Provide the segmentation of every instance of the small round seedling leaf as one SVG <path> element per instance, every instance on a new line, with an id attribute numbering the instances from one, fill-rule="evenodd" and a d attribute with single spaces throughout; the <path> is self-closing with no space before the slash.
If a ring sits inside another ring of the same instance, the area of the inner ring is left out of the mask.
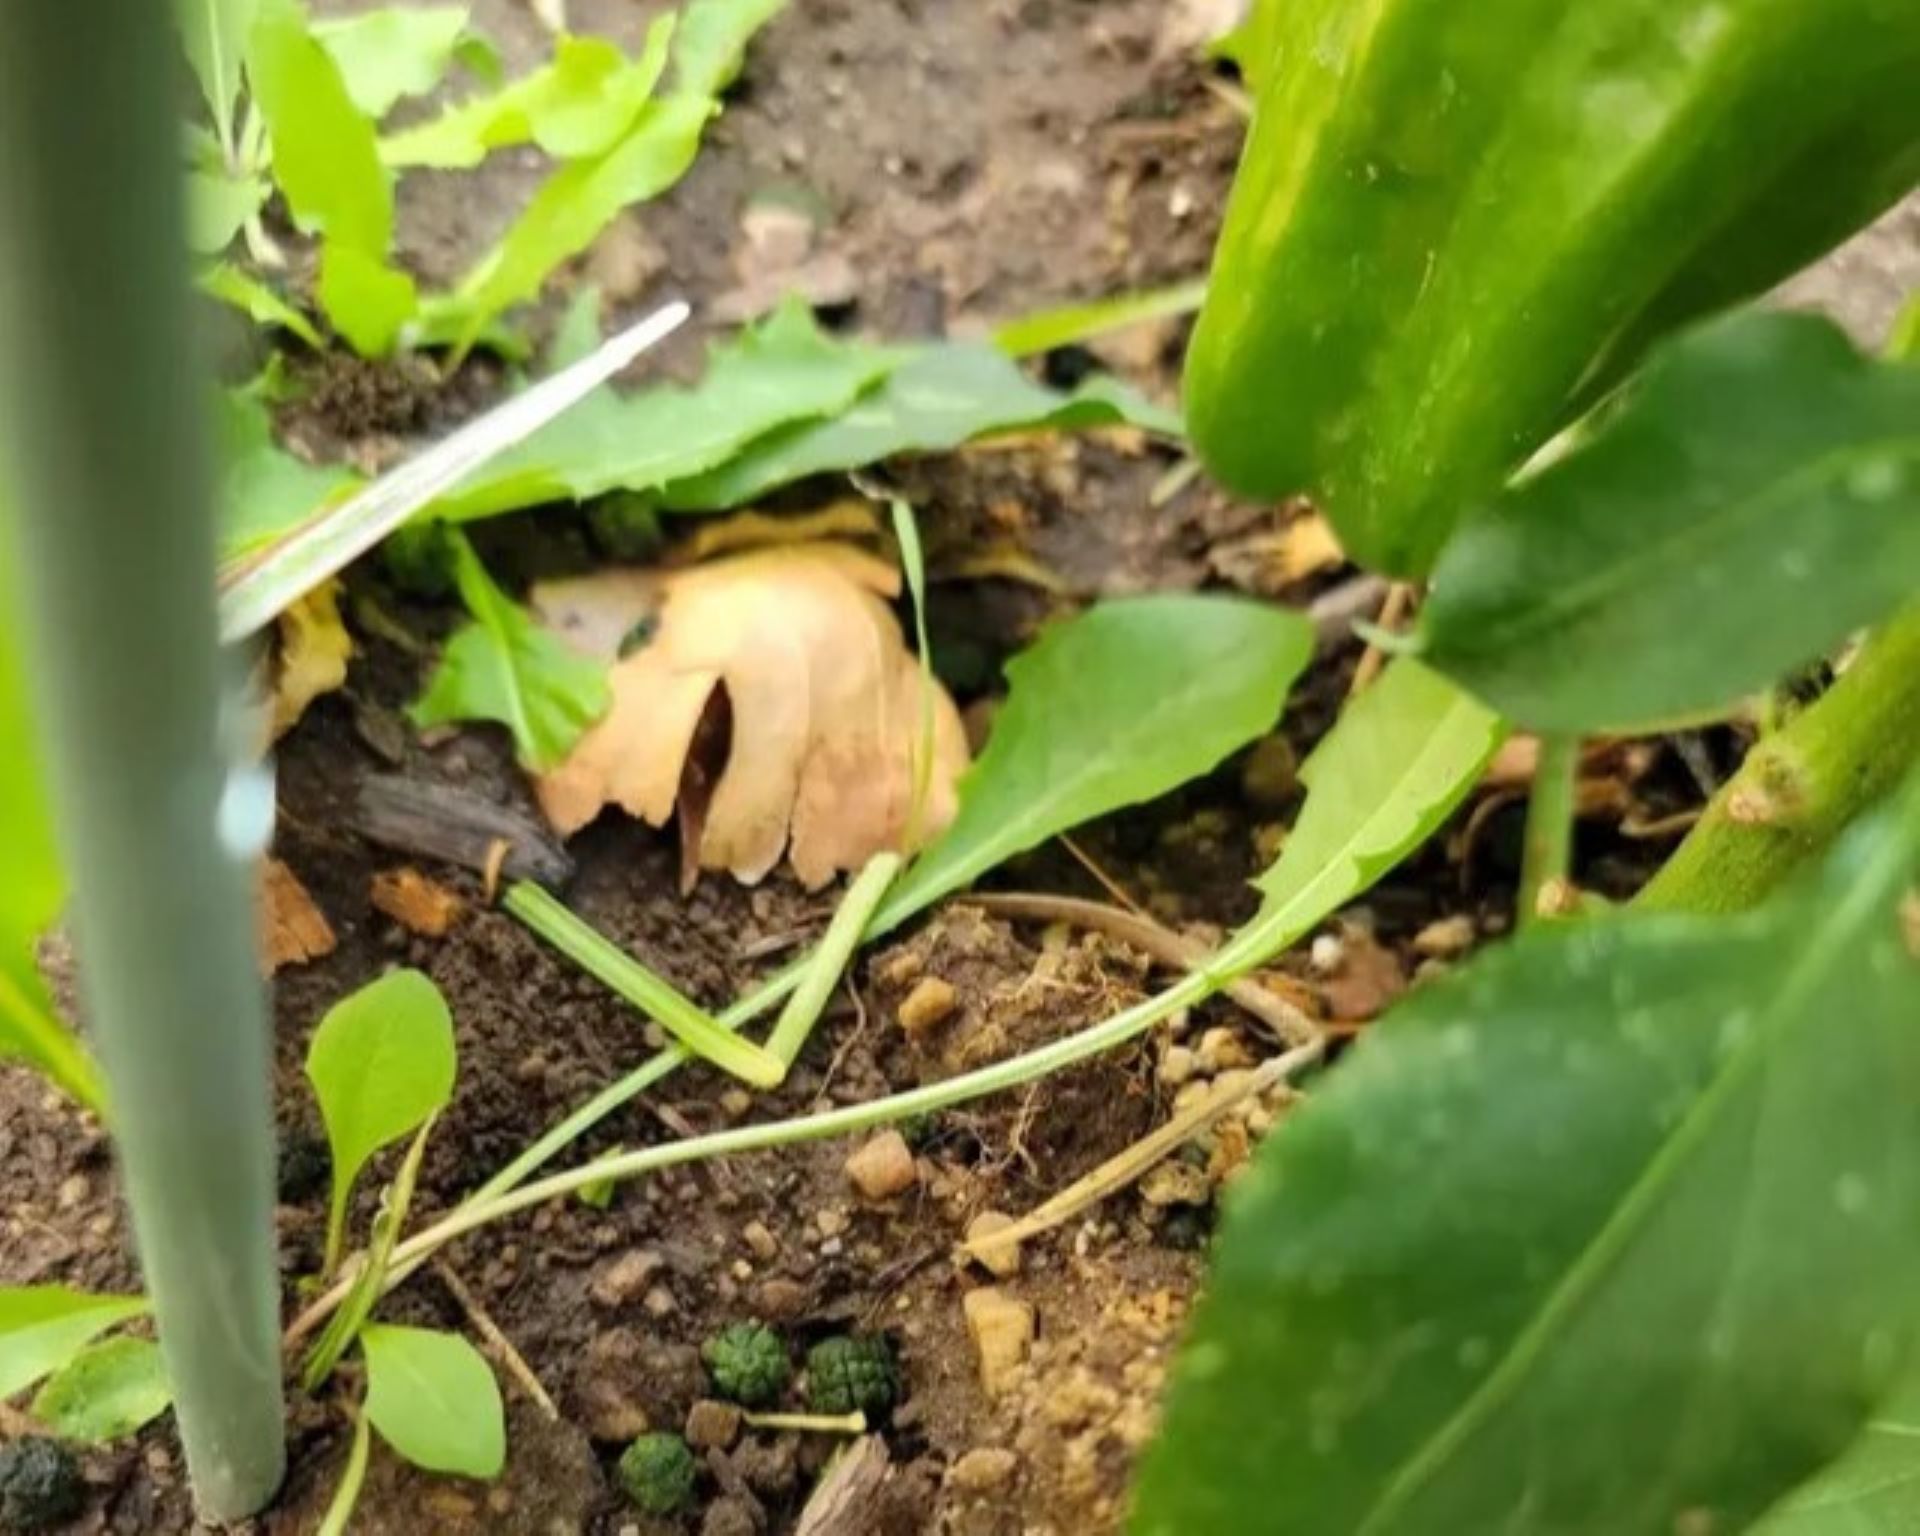
<path id="1" fill-rule="evenodd" d="M 85 1348 L 47 1381 L 32 1402 L 32 1416 L 61 1438 L 99 1444 L 131 1435 L 167 1409 L 173 1398 L 157 1343 L 143 1338 L 117 1337 Z"/>
<path id="2" fill-rule="evenodd" d="M 367 1368 L 366 1416 L 385 1442 L 404 1459 L 427 1470 L 485 1479 L 497 1477 L 503 1468 L 505 1453 L 504 1411 L 497 1383 L 483 1356 L 462 1337 L 441 1331 L 368 1324 L 359 1337 Z"/>
<path id="3" fill-rule="evenodd" d="M 455 1081 L 456 1055 L 451 1016 L 442 995 L 429 979 L 415 970 L 400 970 L 383 977 L 334 1006 L 317 1029 L 309 1049 L 306 1072 L 315 1090 L 332 1149 L 333 1183 L 329 1231 L 329 1257 L 337 1256 L 339 1235 L 353 1183 L 369 1158 L 382 1147 L 410 1134 L 448 1102 Z"/>
<path id="4" fill-rule="evenodd" d="M 66 1365 L 94 1338 L 109 1327 L 145 1313 L 145 1298 L 88 1294 L 57 1286 L 0 1289 L 0 1402 L 9 1399 L 44 1376 Z"/>

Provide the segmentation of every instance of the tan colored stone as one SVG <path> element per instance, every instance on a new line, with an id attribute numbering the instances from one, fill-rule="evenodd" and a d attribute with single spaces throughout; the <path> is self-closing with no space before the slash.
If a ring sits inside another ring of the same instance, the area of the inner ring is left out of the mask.
<path id="1" fill-rule="evenodd" d="M 661 1256 L 652 1250 L 642 1248 L 628 1251 L 613 1260 L 596 1274 L 589 1286 L 590 1295 L 596 1304 L 610 1309 L 621 1307 L 643 1296 L 663 1263 Z"/>
<path id="2" fill-rule="evenodd" d="M 1022 1257 L 1019 1242 L 990 1244 L 974 1249 L 972 1256 L 982 1267 L 999 1279 L 1010 1278 L 1020 1272 Z M 970 1246 L 1016 1225 L 1015 1218 L 1002 1212 L 988 1209 L 973 1217 L 966 1230 L 966 1241 Z"/>
<path id="3" fill-rule="evenodd" d="M 1012 1480 L 1019 1467 L 1020 1458 L 1014 1451 L 996 1447 L 978 1447 L 968 1452 L 952 1465 L 946 1476 L 947 1485 L 966 1493 L 983 1494 L 1002 1489 Z"/>
<path id="4" fill-rule="evenodd" d="M 889 1130 L 872 1137 L 854 1152 L 845 1162 L 845 1172 L 861 1195 L 870 1200 L 887 1200 L 902 1193 L 913 1186 L 917 1179 L 917 1171 L 911 1149 L 898 1131 Z"/>
<path id="5" fill-rule="evenodd" d="M 684 1428 L 684 1437 L 689 1445 L 696 1450 L 728 1450 L 739 1437 L 743 1421 L 742 1410 L 734 1404 L 710 1399 L 703 1399 L 692 1404 Z"/>
<path id="6" fill-rule="evenodd" d="M 957 1007 L 957 995 L 951 983 L 937 976 L 927 976 L 918 981 L 899 1006 L 897 1017 L 902 1029 L 911 1037 L 918 1038 L 929 1032 L 950 1017 Z"/>
<path id="7" fill-rule="evenodd" d="M 1037 1328 L 1037 1318 L 1033 1306 L 991 1286 L 971 1290 L 962 1297 L 963 1312 L 979 1361 L 983 1389 L 991 1397 L 997 1397 L 1009 1387 L 1018 1376 L 1030 1352 Z"/>

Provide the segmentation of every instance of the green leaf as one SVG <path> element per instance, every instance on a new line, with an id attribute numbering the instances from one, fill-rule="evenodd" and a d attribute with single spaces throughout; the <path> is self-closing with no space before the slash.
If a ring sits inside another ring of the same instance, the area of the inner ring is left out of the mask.
<path id="1" fill-rule="evenodd" d="M 231 142 L 233 119 L 242 85 L 242 64 L 259 0 L 179 0 L 176 13 L 185 53 L 198 80 L 220 141 Z"/>
<path id="2" fill-rule="evenodd" d="M 318 351 L 323 341 L 309 320 L 263 281 L 230 264 L 219 263 L 199 273 L 194 281 L 202 292 L 247 314 L 256 324 L 282 327 Z M 314 470 L 314 475 L 331 483 L 323 488 L 316 482 L 300 495 L 310 494 L 323 499 L 339 478 L 339 472 Z M 287 509 L 290 516 L 312 510 L 312 500 Z M 263 413 L 258 438 L 272 446 Z M 251 426 L 243 434 L 249 451 L 257 446 Z M 280 458 L 291 459 L 274 448 Z"/>
<path id="3" fill-rule="evenodd" d="M 389 267 L 378 258 L 336 241 L 328 241 L 323 249 L 316 293 L 319 303 L 333 325 L 360 356 L 379 358 L 388 354 L 419 306 L 414 280 L 407 273 Z"/>
<path id="4" fill-rule="evenodd" d="M 1522 725 L 1549 731 L 1626 732 L 1729 705 L 1894 609 L 1920 587 L 1920 366 L 1863 360 L 1830 322 L 1808 315 L 1753 313 L 1708 326 L 1659 353 L 1634 393 L 1578 449 L 1519 484 L 1462 527 L 1442 554 L 1421 620 L 1422 654 Z"/>
<path id="5" fill-rule="evenodd" d="M 409 711 L 414 723 L 422 728 L 454 721 L 493 720 L 506 725 L 514 737 L 520 762 L 533 771 L 545 771 L 560 763 L 580 736 L 610 707 L 611 696 L 602 665 L 576 651 L 538 625 L 496 587 L 463 536 L 455 535 L 456 579 L 473 621 L 454 634 L 425 692 Z"/>
<path id="6" fill-rule="evenodd" d="M 104 1114 L 104 1091 L 97 1070 L 72 1034 L 58 1020 L 34 959 L 35 944 L 56 917 L 64 896 L 64 884 L 36 742 L 40 738 L 28 699 L 25 672 L 18 651 L 18 622 L 14 611 L 10 519 L 4 497 L 0 495 L 0 741 L 8 744 L 0 753 L 0 891 L 0 1059 L 24 1060 L 85 1108 Z"/>
<path id="7" fill-rule="evenodd" d="M 1120 295 L 1039 311 L 999 325 L 991 334 L 994 345 L 1010 357 L 1025 357 L 1092 339 L 1108 332 L 1159 319 L 1185 315 L 1198 309 L 1206 296 L 1203 278 L 1158 289 Z"/>
<path id="8" fill-rule="evenodd" d="M 1920 1375 L 1910 1370 L 1890 1397 L 1876 1409 L 1857 1439 L 1840 1458 L 1792 1494 L 1754 1528 L 1754 1536 L 1909 1536 L 1920 1527 Z"/>
<path id="9" fill-rule="evenodd" d="M 959 814 L 940 840 L 908 869 L 870 931 L 883 931 L 1010 857 L 1094 817 L 1153 798 L 1203 774 L 1276 721 L 1290 685 L 1312 657 L 1313 629 L 1296 613 L 1241 600 L 1198 595 L 1160 595 L 1107 601 L 1049 630 L 1006 666 L 1009 692 L 984 751 L 963 779 Z"/>
<path id="10" fill-rule="evenodd" d="M 430 92 L 446 72 L 465 33 L 469 17 L 467 6 L 417 7 L 398 6 L 317 22 L 313 32 L 336 63 L 353 103 L 369 118 L 379 120 L 401 99 Z"/>
<path id="11" fill-rule="evenodd" d="M 563 499 L 583 500 L 617 490 L 648 491 L 724 462 L 757 437 L 793 421 L 822 417 L 844 409 L 865 389 L 911 354 L 902 348 L 842 342 L 822 332 L 804 303 L 793 298 L 764 320 L 712 348 L 704 378 L 691 390 L 666 385 L 623 396 L 606 387 L 499 459 L 454 495 L 435 504 L 434 516 L 462 520 Z M 585 339 L 582 314 L 576 311 L 567 332 L 569 348 Z"/>
<path id="12" fill-rule="evenodd" d="M 264 404 L 243 390 L 227 390 L 216 395 L 217 428 L 216 441 L 220 449 L 222 509 L 219 548 L 222 565 L 227 567 L 287 532 L 325 506 L 349 493 L 358 483 L 354 475 L 343 467 L 310 465 L 280 448 L 272 436 L 271 418 Z"/>
<path id="13" fill-rule="evenodd" d="M 828 419 L 777 429 L 713 471 L 668 485 L 662 499 L 677 510 L 714 510 L 744 505 L 776 487 L 816 474 L 871 465 L 895 454 L 944 451 L 989 433 L 1041 428 L 1074 429 L 1125 422 L 1177 437 L 1182 429 L 1177 415 L 1153 406 L 1116 381 L 1096 378 L 1068 395 L 1034 384 L 1002 353 L 985 345 L 953 344 L 924 350 L 896 370 L 850 408 Z"/>
<path id="14" fill-rule="evenodd" d="M 250 35 L 248 71 L 254 98 L 270 133 L 273 176 L 300 227 L 376 258 L 385 256 L 394 228 L 392 188 L 378 155 L 373 124 L 352 101 L 338 66 L 309 28 L 305 12 L 295 0 L 262 0 Z"/>
<path id="15" fill-rule="evenodd" d="M 468 168 L 479 165 L 493 150 L 530 141 L 558 160 L 602 155 L 625 135 L 665 71 L 674 23 L 670 15 L 652 24 L 641 54 L 631 60 L 615 45 L 603 39 L 566 36 L 557 41 L 551 61 L 500 90 L 456 105 L 438 116 L 381 140 L 380 153 L 386 164 L 396 167 Z"/>
<path id="16" fill-rule="evenodd" d="M 9 1399 L 73 1359 L 85 1346 L 106 1329 L 146 1313 L 148 1304 L 144 1298 L 81 1293 L 58 1285 L 0 1289 L 0 1402 Z"/>
<path id="17" fill-rule="evenodd" d="M 32 1416 L 61 1438 L 89 1443 L 102 1443 L 130 1436 L 166 1410 L 172 1402 L 172 1393 L 158 1346 L 148 1338 L 118 1337 L 87 1347 L 58 1370 L 39 1391 L 32 1402 Z"/>
<path id="18" fill-rule="evenodd" d="M 484 1358 L 462 1337 L 437 1331 L 369 1324 L 360 1339 L 367 1369 L 366 1417 L 391 1448 L 408 1461 L 427 1470 L 485 1479 L 499 1476 L 505 1457 L 504 1411 L 497 1383 Z"/>
<path id="19" fill-rule="evenodd" d="M 456 1054 L 452 1022 L 444 997 L 427 977 L 416 970 L 398 970 L 379 978 L 332 1007 L 316 1029 L 308 1049 L 305 1072 L 314 1089 L 332 1152 L 332 1182 L 326 1267 L 337 1262 L 349 1197 L 361 1168 L 382 1147 L 416 1131 L 450 1100 L 455 1078 Z"/>
<path id="20" fill-rule="evenodd" d="M 1819 876 L 1755 912 L 1737 917 L 1623 916 L 1538 929 L 1416 993 L 1376 1027 L 1269 1141 L 1235 1191 L 1207 1291 L 1176 1376 L 1162 1439 L 1143 1471 L 1135 1530 L 1143 1536 L 1241 1531 L 1251 1506 L 1276 1530 L 1346 1536 L 1447 1532 L 1574 1531 L 1663 1536 L 1695 1527 L 1737 1532 L 1844 1444 L 1905 1358 L 1913 1333 L 1911 1278 L 1920 1259 L 1920 1034 L 1912 1026 L 1920 968 L 1897 911 L 1920 863 L 1920 777 L 1891 807 L 1839 847 Z"/>
<path id="21" fill-rule="evenodd" d="M 1300 770 L 1309 794 L 1276 864 L 1255 882 L 1264 899 L 1257 915 L 1230 938 L 1215 962 L 1225 969 L 1245 969 L 1285 950 L 1330 914 L 1367 889 L 1411 851 L 1425 843 L 1472 789 L 1506 732 L 1505 723 L 1469 695 L 1410 658 L 1399 658 L 1347 706 Z"/>
<path id="22" fill-rule="evenodd" d="M 265 205 L 271 190 L 264 179 L 250 174 L 233 175 L 221 170 L 192 169 L 187 173 L 188 247 L 198 254 L 213 255 L 225 251 L 244 226 Z"/>
<path id="23" fill-rule="evenodd" d="M 717 97 L 736 80 L 742 68 L 748 43 L 754 34 L 785 7 L 787 0 L 691 0 L 684 10 L 674 50 L 674 89 L 678 92 Z"/>
<path id="24" fill-rule="evenodd" d="M 465 278 L 456 292 L 423 307 L 422 323 L 429 338 L 450 340 L 463 351 L 503 310 L 536 297 L 551 272 L 586 249 L 614 217 L 628 206 L 652 198 L 677 183 L 694 162 L 704 128 L 716 109 L 710 97 L 675 95 L 643 106 L 626 135 L 602 154 L 562 166 L 549 177 L 499 243 Z"/>

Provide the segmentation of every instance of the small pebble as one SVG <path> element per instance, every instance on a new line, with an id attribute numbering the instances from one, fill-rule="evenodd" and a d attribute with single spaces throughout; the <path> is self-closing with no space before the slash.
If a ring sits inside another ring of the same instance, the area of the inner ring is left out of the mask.
<path id="1" fill-rule="evenodd" d="M 951 984 L 935 975 L 920 979 L 899 1006 L 897 1017 L 902 1028 L 911 1037 L 918 1038 L 945 1021 L 957 1008 L 957 995 Z"/>
<path id="2" fill-rule="evenodd" d="M 870 1200 L 887 1200 L 902 1193 L 913 1186 L 918 1176 L 912 1152 L 898 1130 L 888 1130 L 868 1140 L 845 1161 L 845 1172 L 862 1196 Z"/>
<path id="3" fill-rule="evenodd" d="M 1412 946 L 1417 953 L 1428 958 L 1450 958 L 1464 953 L 1473 943 L 1476 935 L 1473 920 L 1467 914 L 1456 914 L 1430 923 L 1418 931 L 1412 941 Z"/>
<path id="4" fill-rule="evenodd" d="M 1338 935 L 1324 932 L 1313 939 L 1309 952 L 1309 960 L 1312 967 L 1323 975 L 1338 970 L 1344 957 L 1344 946 Z"/>
<path id="5" fill-rule="evenodd" d="M 1009 1279 L 1020 1271 L 1022 1258 L 1020 1245 L 1016 1242 L 997 1244 L 976 1250 L 971 1257 L 996 1278 Z M 965 1235 L 970 1244 L 1016 1226 L 1015 1218 L 1001 1211 L 987 1210 L 975 1216 L 968 1224 Z"/>
<path id="6" fill-rule="evenodd" d="M 831 1238 L 845 1233 L 850 1225 L 850 1218 L 846 1210 L 836 1207 L 826 1207 L 815 1213 L 814 1224 L 823 1237 Z"/>
<path id="7" fill-rule="evenodd" d="M 664 1287 L 656 1285 L 647 1290 L 641 1304 L 650 1316 L 663 1318 L 673 1314 L 677 1309 L 677 1304 L 671 1292 Z"/>
<path id="8" fill-rule="evenodd" d="M 686 1421 L 684 1435 L 689 1445 L 698 1450 L 730 1448 L 738 1438 L 742 1427 L 742 1410 L 734 1404 L 704 1398 L 693 1404 Z"/>
<path id="9" fill-rule="evenodd" d="M 1030 1352 L 1038 1323 L 1033 1306 L 989 1285 L 966 1292 L 962 1299 L 963 1312 L 979 1361 L 982 1385 L 989 1397 L 998 1397 L 1018 1375 Z"/>
<path id="10" fill-rule="evenodd" d="M 607 1308 L 617 1308 L 628 1304 L 645 1293 L 653 1277 L 663 1265 L 662 1257 L 653 1250 L 644 1248 L 631 1250 L 615 1259 L 599 1271 L 590 1284 L 589 1291 L 594 1303 Z"/>
<path id="11" fill-rule="evenodd" d="M 1163 1052 L 1157 1070 L 1158 1079 L 1164 1086 L 1177 1087 L 1192 1080 L 1198 1065 L 1198 1058 L 1194 1050 L 1181 1046 L 1170 1046 Z"/>
<path id="12" fill-rule="evenodd" d="M 752 1108 L 752 1097 L 744 1090 L 737 1088 L 727 1089 L 720 1097 L 719 1103 L 723 1113 L 730 1120 L 741 1120 Z"/>
<path id="13" fill-rule="evenodd" d="M 945 1476 L 948 1485 L 963 1492 L 981 1494 L 998 1490 L 1011 1481 L 1019 1466 L 1018 1453 L 1003 1448 L 979 1447 L 968 1452 L 952 1465 Z"/>
<path id="14" fill-rule="evenodd" d="M 1234 1029 L 1222 1026 L 1206 1030 L 1201 1036 L 1198 1048 L 1198 1058 L 1201 1068 L 1209 1075 L 1215 1076 L 1231 1070 L 1252 1067 L 1255 1059 Z"/>
<path id="15" fill-rule="evenodd" d="M 779 1249 L 778 1240 L 763 1222 L 754 1219 L 742 1228 L 742 1239 L 754 1256 L 762 1261 L 769 1261 L 777 1256 Z"/>

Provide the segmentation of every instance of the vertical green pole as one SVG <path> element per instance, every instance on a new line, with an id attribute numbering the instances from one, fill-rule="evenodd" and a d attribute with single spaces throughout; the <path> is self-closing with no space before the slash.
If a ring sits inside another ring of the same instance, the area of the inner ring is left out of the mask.
<path id="1" fill-rule="evenodd" d="M 74 888 L 72 911 L 87 1021 L 105 1070 L 120 1167 L 197 1502 L 206 1518 L 229 1521 L 257 1511 L 276 1491 L 284 1466 L 267 1029 L 254 959 L 250 867 L 271 803 L 224 746 L 243 734 L 223 698 L 214 609 L 212 499 L 204 439 L 207 383 L 191 336 L 179 159 L 177 46 L 164 0 L 16 0 L 0 26 L 0 442 L 16 480 L 20 594 L 60 838 Z"/>

